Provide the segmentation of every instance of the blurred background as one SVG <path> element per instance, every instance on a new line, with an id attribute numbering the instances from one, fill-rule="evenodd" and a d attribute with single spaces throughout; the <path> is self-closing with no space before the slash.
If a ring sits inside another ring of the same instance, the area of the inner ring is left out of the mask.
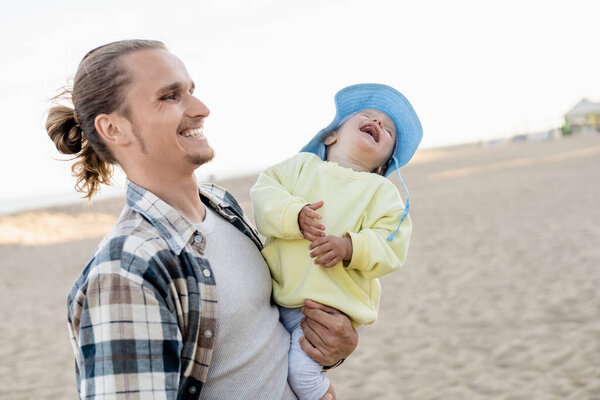
<path id="1" fill-rule="evenodd" d="M 214 181 L 232 191 L 252 218 L 249 190 L 261 169 L 291 156 L 334 117 L 333 95 L 342 87 L 359 82 L 383 82 L 400 90 L 411 101 L 423 124 L 424 136 L 420 150 L 401 173 L 411 192 L 411 212 L 414 228 L 407 265 L 384 279 L 379 321 L 360 330 L 360 345 L 343 366 L 329 373 L 341 400 L 526 399 L 600 399 L 600 229 L 598 207 L 600 196 L 600 56 L 600 3 L 587 0 L 558 1 L 512 0 L 489 2 L 474 1 L 308 0 L 298 2 L 269 0 L 102 2 L 53 0 L 3 3 L 0 26 L 4 55 L 0 64 L 0 107 L 4 129 L 0 151 L 0 400 L 40 399 L 53 400 L 76 398 L 73 358 L 66 326 L 66 294 L 102 237 L 115 222 L 123 205 L 123 174 L 117 173 L 114 186 L 105 188 L 90 206 L 74 191 L 69 162 L 60 157 L 43 129 L 50 98 L 71 83 L 80 59 L 93 47 L 124 38 L 160 39 L 183 60 L 196 84 L 196 95 L 212 109 L 204 131 L 216 153 L 215 160 L 197 170 L 198 181 Z"/>
<path id="2" fill-rule="evenodd" d="M 4 54 L 0 67 L 0 104 L 5 132 L 0 152 L 3 188 L 0 192 L 0 213 L 76 200 L 68 162 L 55 162 L 59 156 L 43 129 L 50 98 L 71 82 L 81 58 L 91 49 L 108 42 L 128 38 L 149 38 L 164 41 L 185 63 L 198 88 L 196 94 L 212 109 L 204 132 L 217 153 L 215 161 L 199 170 L 199 180 L 253 173 L 298 151 L 315 132 L 327 125 L 334 116 L 333 94 L 346 85 L 363 82 L 387 83 L 405 94 L 419 114 L 425 133 L 421 148 L 427 148 L 551 130 L 562 126 L 564 115 L 583 98 L 600 102 L 600 54 L 598 50 L 600 3 L 587 0 L 562 1 L 512 0 L 498 2 L 460 1 L 310 0 L 299 2 L 267 0 L 136 1 L 126 2 L 111 0 L 99 2 L 58 0 L 50 3 L 39 1 L 9 2 L 3 6 L 0 22 Z M 122 188 L 102 191 L 104 196 L 122 192 Z M 118 175 L 114 183 L 123 183 L 123 177 Z"/>

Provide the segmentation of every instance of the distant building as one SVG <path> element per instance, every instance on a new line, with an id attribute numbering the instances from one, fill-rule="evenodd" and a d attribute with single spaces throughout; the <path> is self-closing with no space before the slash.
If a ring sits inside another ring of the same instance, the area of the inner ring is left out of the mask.
<path id="1" fill-rule="evenodd" d="M 586 99 L 582 99 L 578 104 L 565 114 L 565 130 L 567 133 L 580 134 L 585 134 L 600 133 L 600 103 L 591 102 Z"/>
<path id="2" fill-rule="evenodd" d="M 562 135 L 560 129 L 556 128 L 557 129 L 552 129 L 544 131 L 534 132 L 536 133 L 520 134 L 516 135 L 511 138 L 512 142 L 537 142 L 544 141 L 561 139 Z"/>

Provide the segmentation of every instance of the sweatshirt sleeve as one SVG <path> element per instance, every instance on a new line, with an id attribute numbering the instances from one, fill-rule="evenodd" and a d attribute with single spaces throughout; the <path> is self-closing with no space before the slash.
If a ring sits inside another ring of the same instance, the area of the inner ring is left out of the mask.
<path id="1" fill-rule="evenodd" d="M 360 271 L 366 279 L 375 279 L 399 269 L 406 261 L 410 236 L 412 231 L 412 222 L 409 216 L 404 220 L 392 241 L 386 240 L 396 228 L 400 220 L 404 206 L 397 191 L 394 187 L 393 192 L 389 190 L 379 191 L 377 200 L 368 208 L 376 214 L 368 219 L 372 222 L 358 232 L 349 232 L 353 247 L 352 259 L 346 268 Z"/>
<path id="2" fill-rule="evenodd" d="M 303 238 L 298 225 L 298 214 L 303 207 L 310 203 L 301 197 L 292 194 L 303 165 L 303 158 L 296 156 L 284 162 L 269 168 L 260 174 L 256 183 L 251 189 L 251 196 L 256 226 L 261 234 L 267 237 L 274 237 L 282 239 L 299 239 Z"/>

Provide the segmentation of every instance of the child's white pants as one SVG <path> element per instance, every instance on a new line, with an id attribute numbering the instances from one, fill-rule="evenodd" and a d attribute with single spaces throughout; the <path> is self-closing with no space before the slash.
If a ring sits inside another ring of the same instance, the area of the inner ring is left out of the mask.
<path id="1" fill-rule="evenodd" d="M 279 307 L 280 313 L 280 320 L 290 334 L 291 338 L 288 363 L 288 382 L 290 386 L 295 393 L 299 400 L 319 400 L 327 391 L 330 384 L 329 379 L 324 375 L 322 366 L 310 358 L 301 348 L 299 342 L 299 338 L 304 335 L 300 323 L 304 316 L 300 308 L 289 308 Z"/>

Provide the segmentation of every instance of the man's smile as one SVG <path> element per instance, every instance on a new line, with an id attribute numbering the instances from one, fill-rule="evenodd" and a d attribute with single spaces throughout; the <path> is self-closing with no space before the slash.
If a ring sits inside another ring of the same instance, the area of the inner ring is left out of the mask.
<path id="1" fill-rule="evenodd" d="M 203 127 L 198 127 L 200 128 L 189 128 L 184 130 L 179 133 L 181 136 L 189 138 L 204 137 L 203 132 Z"/>

